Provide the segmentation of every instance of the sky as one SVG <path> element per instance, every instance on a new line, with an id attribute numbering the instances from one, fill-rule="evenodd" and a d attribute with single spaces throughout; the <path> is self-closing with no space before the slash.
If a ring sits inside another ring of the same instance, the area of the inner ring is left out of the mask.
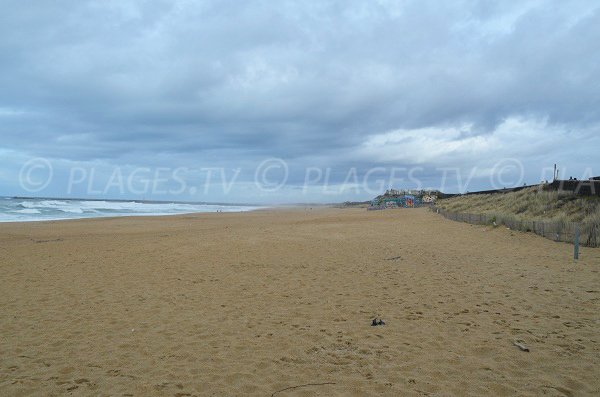
<path id="1" fill-rule="evenodd" d="M 458 192 L 531 184 L 552 178 L 555 163 L 562 177 L 588 178 L 600 173 L 600 3 L 594 1 L 299 1 L 82 1 L 40 1 L 0 0 L 0 196 L 80 197 L 252 203 L 332 202 L 369 199 L 388 188 L 427 188 Z"/>

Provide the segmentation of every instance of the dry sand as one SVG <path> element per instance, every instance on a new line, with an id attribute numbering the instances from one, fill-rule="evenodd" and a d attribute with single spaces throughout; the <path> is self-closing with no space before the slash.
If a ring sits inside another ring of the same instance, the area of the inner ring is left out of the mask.
<path id="1" fill-rule="evenodd" d="M 300 209 L 145 218 L 125 218 L 0 225 L 0 395 L 168 395 L 269 396 L 281 389 L 305 384 L 326 383 L 336 384 L 304 386 L 277 392 L 274 396 L 353 395 L 486 395 L 579 396 L 600 394 L 600 249 L 582 249 L 580 262 L 573 263 L 571 246 L 527 234 L 452 222 L 425 210 Z M 384 318 L 386 326 L 370 327 L 374 316 Z M 521 339 L 531 350 L 525 353 L 512 344 Z"/>

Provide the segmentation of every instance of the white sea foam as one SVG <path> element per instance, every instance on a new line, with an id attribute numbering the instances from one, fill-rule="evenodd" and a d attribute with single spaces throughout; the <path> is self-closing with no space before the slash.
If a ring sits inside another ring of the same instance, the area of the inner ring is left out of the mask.
<path id="1" fill-rule="evenodd" d="M 236 206 L 180 203 L 174 202 L 170 203 L 164 202 L 154 203 L 131 201 L 101 201 L 79 200 L 9 199 L 0 205 L 0 222 L 49 220 L 115 216 L 153 216 L 205 212 L 234 212 L 247 211 L 259 208 L 252 206 Z"/>
<path id="2" fill-rule="evenodd" d="M 25 208 L 27 209 L 23 209 L 14 211 L 14 212 L 24 214 L 40 214 L 41 212 L 41 211 L 36 209 L 30 208 Z"/>

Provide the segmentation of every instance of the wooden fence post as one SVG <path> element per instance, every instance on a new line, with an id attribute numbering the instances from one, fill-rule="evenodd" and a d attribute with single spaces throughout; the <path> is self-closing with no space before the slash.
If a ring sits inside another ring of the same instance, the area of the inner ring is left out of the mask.
<path id="1" fill-rule="evenodd" d="M 574 251 L 574 260 L 578 260 L 579 256 L 579 247 L 580 233 L 580 229 L 578 224 L 577 223 L 575 232 Z"/>

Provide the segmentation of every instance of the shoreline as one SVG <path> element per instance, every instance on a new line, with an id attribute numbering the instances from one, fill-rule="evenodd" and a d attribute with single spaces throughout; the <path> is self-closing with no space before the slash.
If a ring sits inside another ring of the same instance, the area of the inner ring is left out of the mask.
<path id="1" fill-rule="evenodd" d="M 204 214 L 221 213 L 217 211 L 206 211 L 204 212 L 174 213 L 170 214 L 138 214 L 116 215 L 99 216 L 87 217 L 65 218 L 39 219 L 32 219 L 16 221 L 4 221 L 0 220 L 0 225 L 9 224 L 32 223 L 57 222 L 70 221 L 92 220 L 101 219 L 137 218 L 175 217 L 180 216 L 200 214 Z M 259 208 L 241 211 L 224 211 L 223 213 L 237 213 L 258 211 L 267 209 L 267 207 L 263 208 Z"/>
<path id="2" fill-rule="evenodd" d="M 0 220 L 0 226 L 6 224 L 32 223 L 55 222 L 98 219 L 115 218 L 140 218 L 147 217 L 151 218 L 158 217 L 164 217 L 197 214 L 220 213 L 239 213 L 256 211 L 268 209 L 276 207 L 261 206 L 257 206 L 250 209 L 240 210 L 228 210 L 220 212 L 216 210 L 212 211 L 198 211 L 174 213 L 158 213 L 154 214 L 150 213 L 131 213 L 120 215 L 109 214 L 105 215 L 76 217 L 58 218 L 29 219 L 13 220 Z"/>

